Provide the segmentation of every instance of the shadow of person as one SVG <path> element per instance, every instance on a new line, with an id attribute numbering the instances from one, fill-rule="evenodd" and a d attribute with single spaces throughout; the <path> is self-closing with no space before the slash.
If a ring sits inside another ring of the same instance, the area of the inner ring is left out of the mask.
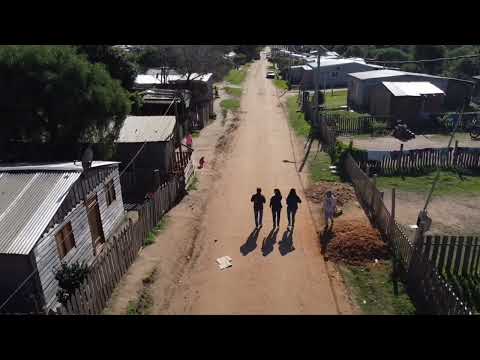
<path id="1" fill-rule="evenodd" d="M 287 230 L 284 232 L 282 240 L 279 243 L 279 249 L 281 256 L 284 256 L 291 252 L 293 252 L 295 249 L 293 245 L 293 229 L 291 230 Z"/>
<path id="2" fill-rule="evenodd" d="M 268 235 L 264 240 L 262 246 L 262 252 L 263 256 L 266 256 L 272 252 L 274 248 L 274 244 L 276 243 L 276 238 L 278 234 L 279 230 L 277 227 L 276 229 L 272 229 L 270 233 Z"/>
<path id="3" fill-rule="evenodd" d="M 257 247 L 257 241 L 259 233 L 259 229 L 255 228 L 252 232 L 247 239 L 247 241 L 240 248 L 240 252 L 241 252 L 243 256 L 245 256 L 252 251 Z"/>
<path id="4" fill-rule="evenodd" d="M 320 238 L 321 252 L 322 255 L 325 255 L 328 247 L 328 245 L 334 236 L 333 232 L 331 227 L 324 229 L 323 233 L 320 234 Z"/>

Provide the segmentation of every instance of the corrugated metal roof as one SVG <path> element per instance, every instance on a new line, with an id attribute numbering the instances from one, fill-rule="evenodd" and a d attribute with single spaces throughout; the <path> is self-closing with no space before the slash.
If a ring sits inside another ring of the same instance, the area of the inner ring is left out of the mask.
<path id="1" fill-rule="evenodd" d="M 417 96 L 433 94 L 445 94 L 443 91 L 434 85 L 428 82 L 381 82 L 394 96 Z"/>
<path id="2" fill-rule="evenodd" d="M 67 195 L 70 188 L 78 179 L 82 172 L 78 171 L 67 172 L 63 171 L 39 172 L 5 172 L 1 171 L 0 179 L 0 253 L 28 255 L 39 239 Z"/>
<path id="3" fill-rule="evenodd" d="M 383 70 L 376 70 L 361 72 L 354 73 L 350 73 L 349 75 L 355 78 L 363 80 L 368 79 L 387 77 L 399 76 L 407 74 L 407 73 L 401 71 L 385 69 L 381 69 Z"/>
<path id="4" fill-rule="evenodd" d="M 321 57 L 320 60 L 320 68 L 321 68 L 325 66 L 332 66 L 348 64 L 353 63 L 358 63 L 366 65 L 366 64 L 364 60 L 360 58 L 339 58 Z M 317 68 L 317 60 L 311 62 L 309 62 L 308 65 L 313 68 Z"/>
<path id="5" fill-rule="evenodd" d="M 160 80 L 158 80 L 155 76 L 142 74 L 143 75 L 137 75 L 136 80 L 135 78 L 135 83 L 139 85 L 140 85 L 161 84 Z"/>
<path id="6" fill-rule="evenodd" d="M 10 165 L 6 165 L 0 166 L 0 172 L 11 171 L 78 171 L 82 172 L 83 170 L 81 161 L 77 161 L 75 162 L 69 162 L 47 163 L 17 163 Z M 119 164 L 119 162 L 111 161 L 93 161 L 91 165 L 92 168 L 103 166 L 114 165 Z"/>
<path id="7" fill-rule="evenodd" d="M 167 141 L 172 136 L 176 122 L 176 116 L 128 116 L 125 121 L 120 133 L 120 135 L 116 142 L 119 143 L 133 143 L 154 142 Z"/>

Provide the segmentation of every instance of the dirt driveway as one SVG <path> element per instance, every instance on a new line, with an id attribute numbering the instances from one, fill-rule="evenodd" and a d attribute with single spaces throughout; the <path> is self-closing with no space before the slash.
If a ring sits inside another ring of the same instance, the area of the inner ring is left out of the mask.
<path id="1" fill-rule="evenodd" d="M 230 121 L 223 125 L 217 121 L 204 130 L 194 144 L 196 158 L 206 156 L 207 168 L 199 172 L 199 190 L 190 193 L 182 203 L 170 212 L 170 224 L 164 233 L 160 234 L 156 242 L 142 252 L 116 290 L 108 313 L 124 314 L 129 300 L 134 299 L 141 286 L 141 281 L 153 268 L 157 268 L 158 278 L 151 288 L 154 301 L 151 314 L 346 314 L 354 312 L 339 277 L 323 260 L 314 221 L 305 198 L 301 179 L 291 161 L 300 157 L 302 142 L 292 139 L 285 115 L 272 82 L 265 78 L 267 63 L 262 53 L 262 60 L 251 65 L 244 88 L 245 92 L 242 98 L 240 119 L 237 123 Z M 250 198 L 257 187 L 261 187 L 268 200 L 275 188 L 279 188 L 285 198 L 290 188 L 295 188 L 304 202 L 300 206 L 293 235 L 289 237 L 286 231 L 286 215 L 283 209 L 279 232 L 272 232 L 272 218 L 267 206 L 264 215 L 264 225 L 257 237 L 252 237 L 254 222 Z M 234 267 L 221 271 L 214 260 L 223 256 L 230 256 Z M 215 146 L 215 139 L 221 143 L 222 147 Z"/>

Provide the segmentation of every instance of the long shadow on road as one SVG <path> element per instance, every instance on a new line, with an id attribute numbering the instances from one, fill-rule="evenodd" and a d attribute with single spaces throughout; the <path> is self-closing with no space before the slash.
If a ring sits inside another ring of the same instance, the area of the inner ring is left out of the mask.
<path id="1" fill-rule="evenodd" d="M 276 238 L 278 234 L 279 230 L 277 227 L 276 229 L 272 229 L 268 236 L 264 239 L 262 246 L 262 252 L 263 256 L 266 256 L 272 252 L 274 248 L 274 244 L 276 243 Z"/>
<path id="2" fill-rule="evenodd" d="M 293 252 L 295 249 L 293 245 L 293 228 L 292 230 L 288 230 L 284 232 L 282 240 L 279 243 L 279 250 L 282 256 L 284 256 L 291 252 Z"/>
<path id="3" fill-rule="evenodd" d="M 240 251 L 244 257 L 245 256 L 252 251 L 257 247 L 257 241 L 259 233 L 259 229 L 254 229 L 250 235 L 249 236 L 246 242 L 240 247 Z"/>

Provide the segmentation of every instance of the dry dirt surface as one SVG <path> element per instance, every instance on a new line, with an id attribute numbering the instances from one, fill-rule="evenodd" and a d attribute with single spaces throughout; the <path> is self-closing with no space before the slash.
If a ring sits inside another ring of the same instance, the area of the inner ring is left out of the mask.
<path id="1" fill-rule="evenodd" d="M 480 222 L 480 196 L 453 195 L 437 196 L 437 198 L 434 194 L 428 208 L 428 212 L 432 219 L 431 230 L 431 234 L 448 235 L 453 235 L 457 236 L 474 234 L 478 232 L 478 225 Z M 425 193 L 403 192 L 397 189 L 396 194 L 396 206 L 395 215 L 398 222 L 405 225 L 411 225 L 416 224 L 419 211 L 424 207 L 426 197 Z M 391 209 L 391 196 L 389 191 L 385 191 L 384 202 L 388 209 Z"/>
<path id="2" fill-rule="evenodd" d="M 357 199 L 353 188 L 350 184 L 340 183 L 321 182 L 313 185 L 309 187 L 306 191 L 306 195 L 312 202 L 321 204 L 324 201 L 327 191 L 332 191 L 333 194 L 337 201 L 337 205 L 344 206 Z"/>
<path id="3" fill-rule="evenodd" d="M 107 313 L 124 314 L 130 301 L 136 298 L 144 277 L 156 266 L 158 279 L 151 286 L 154 303 L 150 313 L 155 314 L 351 314 L 355 311 L 344 288 L 341 277 L 323 260 L 317 227 L 303 189 L 302 176 L 297 173 L 296 164 L 283 161 L 302 157 L 300 151 L 297 156 L 294 149 L 302 149 L 303 143 L 292 138 L 285 113 L 271 80 L 265 78 L 267 63 L 263 53 L 262 58 L 251 66 L 245 84 L 238 120 L 230 120 L 224 126 L 218 120 L 202 131 L 200 137 L 194 139 L 195 159 L 205 156 L 207 167 L 197 171 L 199 189 L 191 192 L 169 215 L 169 226 L 158 237 L 155 243 L 143 250 L 116 290 Z M 267 205 L 264 212 L 264 226 L 258 233 L 254 232 L 254 220 L 250 197 L 259 186 L 268 200 L 275 188 L 279 188 L 285 198 L 290 188 L 296 188 L 299 195 L 304 201 L 300 206 L 293 232 L 287 232 L 285 208 L 283 209 L 279 231 L 272 231 L 272 217 Z M 216 259 L 224 256 L 231 256 L 233 266 L 224 270 L 217 268 Z"/>

